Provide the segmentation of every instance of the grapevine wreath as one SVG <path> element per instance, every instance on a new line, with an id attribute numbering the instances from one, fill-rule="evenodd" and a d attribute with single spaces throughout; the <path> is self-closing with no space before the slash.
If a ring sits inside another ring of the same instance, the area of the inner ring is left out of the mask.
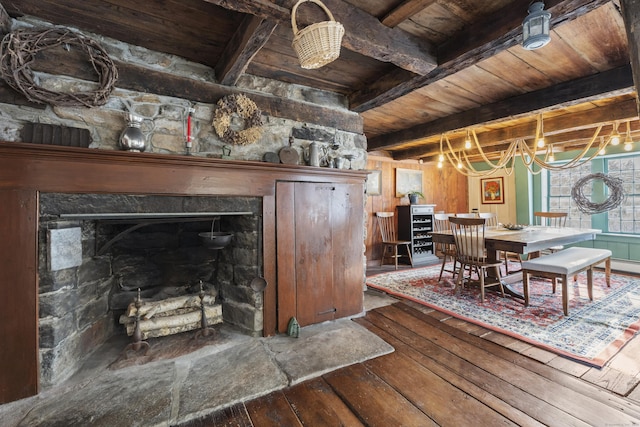
<path id="1" fill-rule="evenodd" d="M 0 46 L 0 75 L 9 86 L 22 93 L 32 102 L 48 104 L 58 106 L 82 106 L 89 107 L 102 105 L 106 103 L 113 89 L 118 76 L 117 68 L 104 49 L 96 41 L 63 28 L 53 28 L 44 30 L 19 29 L 5 35 Z M 31 68 L 37 54 L 44 50 L 59 47 L 57 46 L 78 48 L 87 55 L 88 59 L 98 76 L 98 89 L 91 91 L 81 91 L 62 93 L 49 90 L 40 86 Z"/>
<path id="2" fill-rule="evenodd" d="M 578 208 L 582 212 L 588 214 L 595 214 L 604 212 L 616 208 L 623 202 L 624 196 L 622 179 L 609 176 L 603 173 L 592 173 L 578 180 L 574 185 L 571 192 L 572 197 Z M 607 199 L 601 203 L 595 203 L 590 201 L 584 194 L 583 187 L 595 179 L 599 179 L 603 181 L 606 186 L 609 187 L 609 195 Z"/>
<path id="3" fill-rule="evenodd" d="M 220 99 L 217 103 L 217 108 L 214 113 L 213 125 L 217 134 L 224 142 L 239 145 L 247 145 L 255 143 L 261 136 L 263 131 L 262 126 L 262 114 L 260 110 L 252 100 L 241 94 L 231 94 Z M 238 130 L 233 130 L 231 126 L 231 121 L 235 114 L 244 120 L 244 129 Z"/>

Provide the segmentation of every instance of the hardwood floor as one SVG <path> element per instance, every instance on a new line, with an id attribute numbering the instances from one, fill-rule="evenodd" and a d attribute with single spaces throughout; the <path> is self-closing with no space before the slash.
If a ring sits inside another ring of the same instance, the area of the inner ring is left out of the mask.
<path id="1" fill-rule="evenodd" d="M 337 370 L 295 386 L 232 407 L 182 426 L 428 426 L 432 425 L 449 426 L 543 425 L 562 426 L 627 426 L 640 424 L 640 340 L 636 337 L 602 369 L 593 368 L 561 357 L 518 340 L 451 317 L 411 302 L 400 302 L 373 309 L 363 317 L 354 320 L 390 343 L 396 351 L 388 355 Z"/>

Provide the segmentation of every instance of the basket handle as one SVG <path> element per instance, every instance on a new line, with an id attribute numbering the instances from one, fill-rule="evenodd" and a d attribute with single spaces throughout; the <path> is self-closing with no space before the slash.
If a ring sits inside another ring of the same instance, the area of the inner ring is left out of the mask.
<path id="1" fill-rule="evenodd" d="M 298 33 L 298 29 L 296 19 L 296 14 L 298 6 L 303 3 L 308 1 L 314 3 L 323 9 L 330 19 L 330 21 L 335 21 L 334 17 L 328 8 L 319 0 L 298 0 L 298 2 L 293 6 L 291 14 L 291 22 L 294 34 L 294 35 Z"/>

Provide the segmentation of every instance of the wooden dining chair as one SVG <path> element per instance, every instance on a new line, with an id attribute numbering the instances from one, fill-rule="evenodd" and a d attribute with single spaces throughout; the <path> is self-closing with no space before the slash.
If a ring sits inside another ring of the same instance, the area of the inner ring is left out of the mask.
<path id="1" fill-rule="evenodd" d="M 437 243 L 435 249 L 437 255 L 442 256 L 442 263 L 438 281 L 440 282 L 445 271 L 452 273 L 452 277 L 455 278 L 457 261 L 456 260 L 455 245 L 448 243 Z M 439 213 L 435 213 L 433 219 L 433 229 L 437 232 L 450 230 L 449 217 L 454 215 L 453 214 Z M 453 265 L 451 269 L 447 269 L 445 268 L 447 261 L 453 261 Z"/>
<path id="2" fill-rule="evenodd" d="M 567 216 L 568 218 L 568 212 L 543 212 L 539 211 L 534 213 L 534 221 L 535 225 L 539 225 L 543 226 L 561 228 L 566 226 Z M 565 247 L 560 245 L 554 246 L 542 252 L 551 253 L 556 252 L 561 250 Z"/>
<path id="3" fill-rule="evenodd" d="M 551 227 L 565 227 L 568 215 L 568 212 L 543 212 L 539 211 L 534 213 L 534 221 L 535 225 L 539 225 Z"/>
<path id="4" fill-rule="evenodd" d="M 465 268 L 469 267 L 469 273 L 474 270 L 477 274 L 480 287 L 481 297 L 481 301 L 484 302 L 485 296 L 485 288 L 491 286 L 498 286 L 504 298 L 504 290 L 501 279 L 500 267 L 502 263 L 499 261 L 493 262 L 489 262 L 485 254 L 484 236 L 486 219 L 480 218 L 463 218 L 451 217 L 449 220 L 456 247 L 456 259 L 459 264 L 456 285 L 456 290 L 459 291 L 463 285 Z M 487 275 L 488 269 L 494 272 L 493 276 Z M 471 273 L 466 280 L 471 281 Z"/>
<path id="5" fill-rule="evenodd" d="M 376 215 L 383 245 L 383 251 L 380 265 L 383 265 L 385 259 L 390 257 L 394 259 L 395 269 L 398 270 L 398 258 L 406 255 L 399 254 L 398 247 L 404 247 L 409 260 L 410 265 L 413 267 L 413 263 L 411 255 L 411 241 L 398 240 L 396 230 L 394 212 L 377 212 Z"/>

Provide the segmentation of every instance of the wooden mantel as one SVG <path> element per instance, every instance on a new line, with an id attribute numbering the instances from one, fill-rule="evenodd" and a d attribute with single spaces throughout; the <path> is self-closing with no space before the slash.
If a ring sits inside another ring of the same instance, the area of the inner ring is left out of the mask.
<path id="1" fill-rule="evenodd" d="M 0 142 L 0 342 L 4 343 L 0 352 L 0 404 L 36 394 L 38 390 L 38 293 L 37 270 L 38 194 L 42 192 L 211 196 L 249 196 L 262 197 L 263 203 L 264 276 L 268 283 L 264 297 L 264 334 L 269 335 L 276 333 L 277 323 L 276 228 L 276 183 L 284 181 L 331 182 L 364 185 L 367 171 L 344 170 L 244 161 L 210 159 L 202 157 L 85 149 L 17 143 Z"/>

